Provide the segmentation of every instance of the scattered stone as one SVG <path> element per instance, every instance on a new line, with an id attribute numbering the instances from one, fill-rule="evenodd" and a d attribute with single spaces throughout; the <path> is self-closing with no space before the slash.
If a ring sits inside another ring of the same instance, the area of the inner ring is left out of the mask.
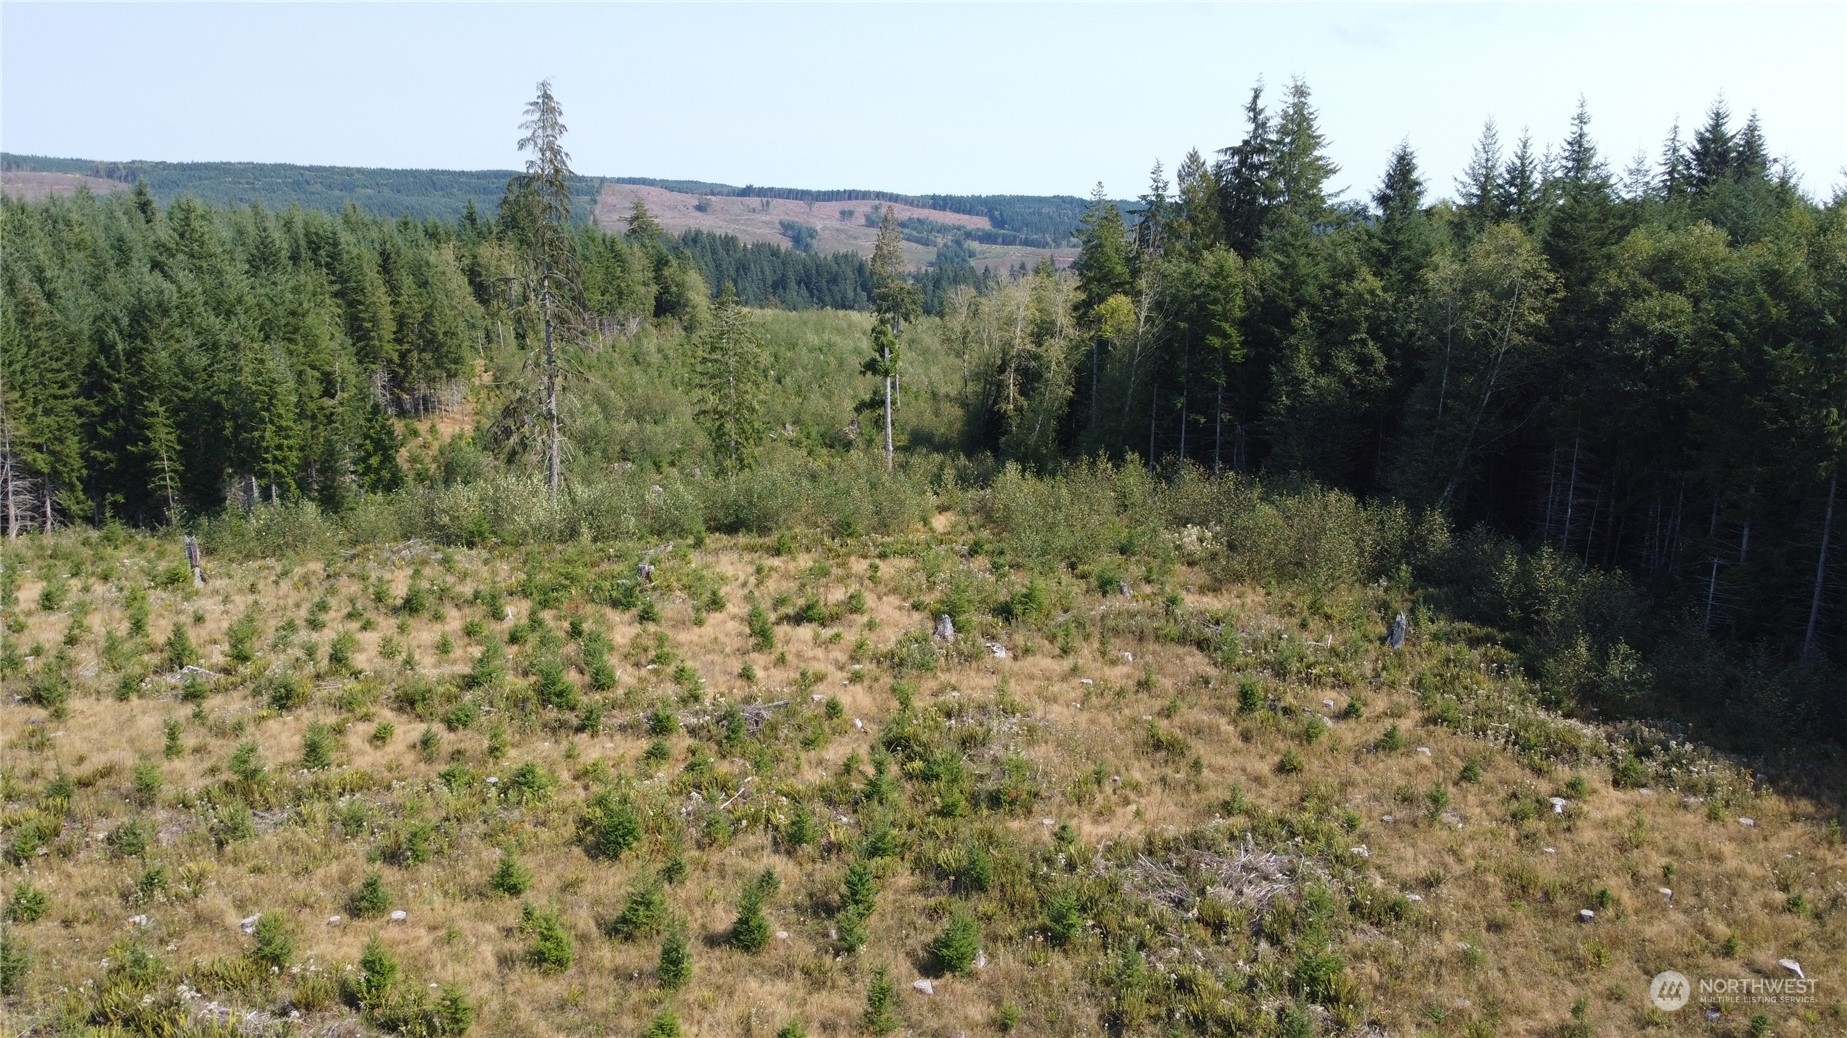
<path id="1" fill-rule="evenodd" d="M 1806 979 L 1803 969 L 1798 961 L 1789 958 L 1779 959 L 1777 964 L 1794 974 L 1799 979 Z"/>
<path id="2" fill-rule="evenodd" d="M 1596 917 L 1595 911 L 1588 909 L 1581 909 L 1578 915 L 1580 922 L 1588 924 L 1594 921 Z"/>
<path id="3" fill-rule="evenodd" d="M 1335 708 L 1335 701 L 1331 699 L 1323 699 L 1322 703 L 1323 709 L 1332 710 Z"/>
<path id="4" fill-rule="evenodd" d="M 1549 802 L 1553 808 L 1555 814 L 1564 814 L 1568 801 L 1564 798 L 1557 796 L 1549 798 Z"/>
<path id="5" fill-rule="evenodd" d="M 974 965 L 976 969 L 981 970 L 985 969 L 989 963 L 984 950 L 978 950 Z"/>
<path id="6" fill-rule="evenodd" d="M 934 630 L 934 637 L 940 640 L 953 643 L 956 636 L 955 628 L 951 617 L 947 614 L 941 614 Z"/>
<path id="7" fill-rule="evenodd" d="M 1754 828 L 1757 825 L 1754 819 L 1747 817 L 1743 817 L 1738 820 L 1740 824 L 1746 827 Z"/>
<path id="8" fill-rule="evenodd" d="M 129 928 L 146 928 L 151 924 L 148 916 L 144 914 L 139 914 L 129 918 L 128 922 Z"/>
<path id="9" fill-rule="evenodd" d="M 1395 816 L 1389 814 L 1382 816 L 1381 821 L 1385 824 L 1390 825 L 1395 823 Z"/>
<path id="10" fill-rule="evenodd" d="M 776 931 L 776 939 L 783 941 L 787 941 L 790 937 L 786 931 Z"/>
<path id="11" fill-rule="evenodd" d="M 912 987 L 923 994 L 928 995 L 933 995 L 934 991 L 932 981 L 926 978 L 913 981 Z"/>
<path id="12" fill-rule="evenodd" d="M 1655 796 L 1655 791 L 1650 788 L 1643 787 L 1636 791 L 1638 797 L 1645 798 L 1651 798 Z"/>
<path id="13" fill-rule="evenodd" d="M 811 694 L 810 698 L 812 703 L 821 703 L 826 698 L 822 694 L 817 693 Z"/>
<path id="14" fill-rule="evenodd" d="M 1722 1012 L 1717 1006 L 1708 1006 L 1705 1011 L 1705 1018 L 1709 1021 L 1718 1021 L 1722 1016 Z"/>
<path id="15" fill-rule="evenodd" d="M 1351 853 L 1363 859 L 1370 859 L 1370 854 L 1369 848 L 1364 845 L 1360 845 L 1349 849 Z"/>
<path id="16" fill-rule="evenodd" d="M 856 730 L 864 730 L 864 724 L 862 720 L 856 717 L 853 721 Z"/>
<path id="17" fill-rule="evenodd" d="M 252 935 L 256 932 L 257 925 L 260 919 L 260 915 L 252 915 L 241 920 L 239 924 L 239 928 L 245 935 Z"/>
<path id="18" fill-rule="evenodd" d="M 1556 855 L 1557 851 L 1555 847 L 1548 846 L 1543 849 L 1544 853 L 1548 854 L 1552 854 Z"/>
<path id="19" fill-rule="evenodd" d="M 1671 902 L 1675 893 L 1671 888 L 1663 887 L 1658 889 L 1658 891 L 1667 901 Z"/>
<path id="20" fill-rule="evenodd" d="M 338 926 L 342 924 L 343 920 L 340 915 L 334 915 L 328 918 L 327 923 L 328 926 Z"/>
<path id="21" fill-rule="evenodd" d="M 1420 756 L 1429 757 L 1432 755 L 1432 751 L 1427 747 L 1419 746 L 1416 751 Z"/>
<path id="22" fill-rule="evenodd" d="M 498 784 L 499 780 L 498 776 L 489 775 L 485 781 L 488 786 L 494 786 Z"/>
<path id="23" fill-rule="evenodd" d="M 993 658 L 1000 659 L 1004 659 L 1008 658 L 1008 651 L 1003 645 L 996 643 L 989 643 L 987 646 Z"/>
<path id="24" fill-rule="evenodd" d="M 1047 817 L 1042 819 L 1042 825 L 1046 827 L 1052 827 L 1055 823 L 1055 819 Z"/>
<path id="25" fill-rule="evenodd" d="M 1396 616 L 1386 637 L 1386 644 L 1394 650 L 1402 647 L 1408 632 L 1408 619 L 1405 613 L 1401 612 Z"/>
<path id="26" fill-rule="evenodd" d="M 1132 590 L 1127 581 L 1119 581 L 1118 588 L 1118 593 L 1123 597 L 1132 597 Z"/>
<path id="27" fill-rule="evenodd" d="M 1416 903 L 1420 903 L 1425 899 L 1420 895 L 1415 893 L 1411 893 L 1406 895 L 1408 901 Z"/>
<path id="28" fill-rule="evenodd" d="M 637 576 L 645 582 L 652 583 L 655 575 L 655 568 L 650 562 L 642 561 L 637 564 Z"/>
<path id="29" fill-rule="evenodd" d="M 406 910 L 398 909 L 391 912 L 388 918 L 391 923 L 403 923 L 407 921 L 408 916 Z"/>
<path id="30" fill-rule="evenodd" d="M 1090 686 L 1094 685 L 1093 679 L 1085 678 L 1079 680 L 1081 685 Z"/>

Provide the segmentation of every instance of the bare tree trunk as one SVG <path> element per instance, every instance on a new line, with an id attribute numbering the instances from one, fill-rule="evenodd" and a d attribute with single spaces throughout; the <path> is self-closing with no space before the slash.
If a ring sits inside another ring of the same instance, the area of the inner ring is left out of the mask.
<path id="1" fill-rule="evenodd" d="M 1213 461 L 1213 469 L 1215 473 L 1221 471 L 1221 457 L 1223 406 L 1222 402 L 1223 392 L 1223 387 L 1221 384 L 1217 389 L 1215 400 L 1215 415 Z"/>
<path id="2" fill-rule="evenodd" d="M 895 375 L 887 375 L 884 381 L 884 432 L 886 464 L 888 474 L 893 471 L 894 462 L 893 413 L 896 392 Z M 891 370 L 890 346 L 883 346 L 882 357 L 887 371 Z"/>
<path id="3" fill-rule="evenodd" d="M 54 522 L 55 480 L 48 474 L 44 479 L 43 510 L 41 515 L 42 527 L 42 532 L 48 534 L 52 533 Z"/>
<path id="4" fill-rule="evenodd" d="M 547 284 L 542 289 L 542 306 L 544 313 L 544 340 L 546 372 L 546 409 L 549 426 L 548 451 L 548 487 L 550 494 L 555 497 L 559 490 L 561 473 L 560 458 L 560 436 L 557 387 L 557 370 L 550 288 Z"/>
<path id="5" fill-rule="evenodd" d="M 1801 652 L 1802 659 L 1813 658 L 1819 652 L 1819 619 L 1823 596 L 1824 584 L 1827 567 L 1832 518 L 1839 473 L 1838 466 L 1830 478 L 1827 502 L 1808 619 Z"/>
<path id="6" fill-rule="evenodd" d="M 1180 422 L 1179 457 L 1183 463 L 1187 456 L 1186 447 L 1187 421 L 1187 398 L 1184 388 L 1180 403 Z"/>
<path id="7" fill-rule="evenodd" d="M 1151 402 L 1149 432 L 1149 446 L 1147 464 L 1150 469 L 1154 468 L 1155 462 L 1156 436 L 1156 418 L 1158 407 L 1158 378 L 1151 388 Z"/>
<path id="8" fill-rule="evenodd" d="M 1580 440 L 1574 436 L 1573 452 L 1565 506 L 1564 529 L 1560 547 L 1568 552 L 1571 535 L 1575 500 Z"/>

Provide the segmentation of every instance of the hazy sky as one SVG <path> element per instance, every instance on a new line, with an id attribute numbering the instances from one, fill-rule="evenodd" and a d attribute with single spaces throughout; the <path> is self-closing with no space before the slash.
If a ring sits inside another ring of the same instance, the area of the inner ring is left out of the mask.
<path id="1" fill-rule="evenodd" d="M 94 159 L 241 160 L 423 168 L 514 168 L 520 111 L 540 77 L 552 77 L 570 129 L 566 142 L 579 172 L 817 188 L 862 187 L 910 192 L 1086 194 L 1099 179 L 1115 198 L 1141 193 L 1157 157 L 1171 173 L 1189 146 L 1208 152 L 1236 141 L 1249 87 L 1261 77 L 1273 99 L 1293 75 L 1309 82 L 1348 198 L 1370 193 L 1397 141 L 1409 138 L 1436 193 L 1447 194 L 1486 118 L 1495 117 L 1509 143 L 1527 125 L 1540 145 L 1562 138 L 1580 94 L 1589 101 L 1594 135 L 1617 174 L 1641 147 L 1653 158 L 1676 118 L 1688 136 L 1721 91 L 1738 119 L 1757 109 L 1774 155 L 1790 157 L 1813 195 L 1847 181 L 1847 2 L 1805 4 L 905 5 L 0 4 L 0 149 Z"/>

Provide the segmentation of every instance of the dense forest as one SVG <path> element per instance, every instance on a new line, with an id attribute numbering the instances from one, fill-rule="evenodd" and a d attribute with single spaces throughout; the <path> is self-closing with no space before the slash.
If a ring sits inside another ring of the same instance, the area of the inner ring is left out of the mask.
<path id="1" fill-rule="evenodd" d="M 511 172 L 505 171 L 412 170 L 329 166 L 310 166 L 282 163 L 122 161 L 112 162 L 10 154 L 0 155 L 0 169 L 85 175 L 132 184 L 144 184 L 157 202 L 166 205 L 186 196 L 213 205 L 238 206 L 256 203 L 273 210 L 295 206 L 338 214 L 350 204 L 373 216 L 457 220 L 470 202 L 488 206 L 500 198 Z M 604 179 L 580 176 L 572 186 L 579 214 L 588 220 Z"/>
<path id="2" fill-rule="evenodd" d="M 257 501 L 312 500 L 331 510 L 405 483 L 529 465 L 541 387 L 599 403 L 578 417 L 572 478 L 590 480 L 613 464 L 700 465 L 698 441 L 659 431 L 693 413 L 712 299 L 728 286 L 745 307 L 872 309 L 872 399 L 783 436 L 817 453 L 862 451 L 876 436 L 843 433 L 889 407 L 898 445 L 1052 473 L 1084 459 L 1201 470 L 1394 502 L 1476 546 L 1473 582 L 1572 583 L 1594 620 L 1565 626 L 1509 597 L 1494 608 L 1532 632 L 1561 695 L 1616 709 L 1676 677 L 1694 642 L 1732 653 L 1693 694 L 1715 710 L 1787 710 L 1838 727 L 1846 701 L 1829 661 L 1847 653 L 1847 595 L 1838 563 L 1847 439 L 1847 215 L 1839 197 L 1818 204 L 1771 153 L 1758 125 L 1715 105 L 1690 136 L 1671 129 L 1657 159 L 1615 172 L 1599 151 L 1582 105 L 1550 149 L 1485 128 L 1452 199 L 1427 184 L 1407 143 L 1367 199 L 1330 198 L 1331 164 L 1306 84 L 1294 82 L 1274 107 L 1253 89 L 1236 142 L 1185 156 L 1171 184 L 1159 164 L 1129 215 L 1099 188 L 1078 221 L 1079 262 L 1002 279 L 975 276 L 960 239 L 939 242 L 938 262 L 920 275 L 695 232 L 671 239 L 639 207 L 621 236 L 562 220 L 562 240 L 535 235 L 535 210 L 510 189 L 492 218 L 468 204 L 455 220 L 214 205 L 187 197 L 164 205 L 146 178 L 119 196 L 5 204 L 0 410 L 9 533 L 67 523 L 164 523 Z M 477 406 L 476 432 L 443 447 L 444 464 L 420 473 L 404 461 L 402 420 L 467 399 Z M 1057 198 L 964 201 L 1015 234 L 1059 234 Z M 935 365 L 930 430 L 908 425 L 908 385 Z M 699 191 L 827 200 L 829 193 L 640 181 Z M 550 356 L 554 298 L 566 355 Z M 953 395 L 955 428 L 936 421 Z"/>

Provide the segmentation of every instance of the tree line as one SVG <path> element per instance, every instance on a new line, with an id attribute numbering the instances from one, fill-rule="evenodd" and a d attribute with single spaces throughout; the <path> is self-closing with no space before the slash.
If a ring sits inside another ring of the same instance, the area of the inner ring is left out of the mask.
<path id="1" fill-rule="evenodd" d="M 1158 163 L 1132 225 L 1099 188 L 1078 232 L 1083 250 L 1070 276 L 1047 271 L 988 295 L 962 294 L 945 325 L 988 370 L 972 419 L 977 445 L 1042 468 L 1092 453 L 1296 478 L 1443 511 L 1465 525 L 1480 523 L 1593 566 L 1624 569 L 1682 601 L 1693 624 L 1812 657 L 1847 642 L 1838 564 L 1841 466 L 1847 455 L 1847 219 L 1840 197 L 1818 204 L 1800 191 L 1794 170 L 1774 161 L 1755 115 L 1741 125 L 1720 102 L 1688 139 L 1675 127 L 1658 153 L 1616 173 L 1599 151 L 1581 103 L 1558 147 L 1539 151 L 1526 133 L 1509 146 L 1489 122 L 1451 199 L 1433 199 L 1408 142 L 1395 149 L 1382 182 L 1363 200 L 1332 197 L 1333 164 L 1307 86 L 1296 80 L 1272 108 L 1257 87 L 1245 107 L 1243 136 L 1209 156 L 1190 150 L 1170 183 Z"/>

